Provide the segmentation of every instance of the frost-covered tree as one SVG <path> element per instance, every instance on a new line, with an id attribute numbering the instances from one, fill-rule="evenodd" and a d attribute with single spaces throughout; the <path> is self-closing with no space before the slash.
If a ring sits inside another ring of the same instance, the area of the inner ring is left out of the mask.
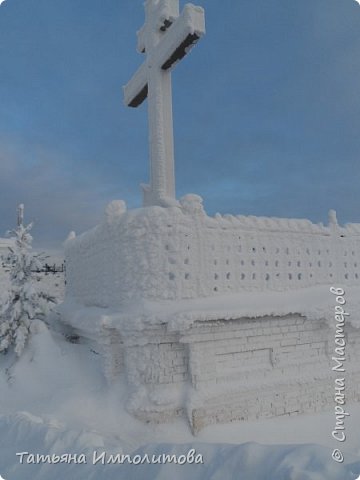
<path id="1" fill-rule="evenodd" d="M 9 283 L 10 283 L 8 295 L 0 309 L 0 352 L 7 352 L 12 346 L 16 354 L 20 357 L 30 333 L 31 323 L 33 319 L 41 319 L 48 312 L 49 302 L 54 303 L 54 298 L 45 293 L 36 289 L 34 285 L 36 281 L 35 272 L 42 268 L 42 262 L 43 258 L 41 254 L 35 254 L 31 252 L 32 246 L 32 237 L 30 234 L 33 224 L 24 226 L 23 221 L 24 207 L 22 203 L 18 208 L 18 225 L 16 229 L 8 232 L 8 234 L 13 240 L 13 246 L 9 247 L 9 253 L 4 259 L 5 267 L 9 274 Z"/>

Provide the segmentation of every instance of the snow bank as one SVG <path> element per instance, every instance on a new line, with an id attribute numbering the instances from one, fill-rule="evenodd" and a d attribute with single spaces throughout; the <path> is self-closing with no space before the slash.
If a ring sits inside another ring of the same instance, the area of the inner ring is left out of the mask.
<path id="1" fill-rule="evenodd" d="M 32 477 L 41 480 L 62 480 L 66 478 L 75 478 L 81 480 L 103 479 L 108 480 L 141 480 L 145 479 L 152 480 L 183 479 L 188 478 L 199 480 L 240 478 L 246 480 L 354 480 L 355 474 L 360 472 L 360 461 L 354 457 L 345 465 L 338 464 L 330 460 L 331 450 L 315 445 L 281 445 L 267 446 L 251 443 L 236 445 L 193 443 L 178 445 L 165 443 L 161 444 L 148 444 L 131 453 L 133 459 L 136 455 L 160 458 L 163 454 L 181 456 L 193 449 L 202 456 L 204 464 L 176 465 L 172 463 L 152 465 L 132 465 L 126 462 L 120 465 L 93 464 L 94 452 L 98 456 L 101 452 L 106 451 L 106 460 L 112 454 L 126 454 L 120 449 L 116 450 L 113 445 L 107 450 L 101 438 L 90 433 L 71 430 L 65 431 L 45 423 L 39 418 L 26 413 L 22 413 L 0 418 L 0 471 L 6 480 L 27 480 Z M 47 463 L 33 464 L 26 464 L 27 455 L 23 457 L 24 464 L 20 464 L 20 457 L 15 454 L 21 452 L 38 453 L 42 455 L 60 455 L 66 453 L 76 454 L 78 459 L 82 453 L 86 457 L 87 464 L 64 463 L 52 464 Z"/>
<path id="2" fill-rule="evenodd" d="M 356 427 L 360 419 L 360 408 L 348 405 L 352 421 L 347 430 L 348 438 L 344 445 L 345 465 L 338 465 L 331 458 L 333 443 L 330 433 L 333 412 L 297 418 L 288 418 L 209 427 L 203 430 L 195 442 L 185 422 L 179 419 L 174 425 L 161 426 L 145 425 L 135 420 L 125 411 L 123 402 L 129 388 L 122 381 L 107 391 L 100 372 L 99 357 L 84 345 L 67 343 L 61 336 L 51 334 L 43 324 L 37 323 L 34 335 L 20 360 L 11 367 L 11 356 L 0 357 L 0 473 L 7 480 L 27 480 L 32 477 L 41 480 L 61 480 L 65 478 L 88 479 L 142 479 L 157 480 L 191 478 L 196 480 L 232 478 L 267 480 L 353 480 L 360 471 L 360 461 L 356 453 L 360 453 L 360 445 Z M 107 455 L 119 453 L 138 455 L 185 454 L 192 448 L 203 455 L 204 465 L 112 465 L 92 464 L 92 453 L 105 451 Z M 88 464 L 19 464 L 18 452 L 60 455 L 66 453 L 79 455 L 84 452 L 88 460 Z M 309 444 L 315 442 L 326 446 Z M 273 445 L 258 445 L 266 442 Z"/>

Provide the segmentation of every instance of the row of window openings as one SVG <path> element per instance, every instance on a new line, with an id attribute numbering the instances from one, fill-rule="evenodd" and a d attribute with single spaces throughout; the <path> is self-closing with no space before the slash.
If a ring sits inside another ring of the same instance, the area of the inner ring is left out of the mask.
<path id="1" fill-rule="evenodd" d="M 312 251 L 308 248 L 307 247 L 305 251 L 307 255 L 315 254 L 315 252 L 310 252 Z M 256 247 L 252 247 L 250 251 L 250 252 L 255 253 L 257 251 Z M 275 250 L 275 254 L 279 254 L 280 253 L 280 249 L 278 246 Z M 285 252 L 288 256 L 290 253 L 290 249 L 286 247 Z M 266 247 L 262 247 L 262 252 L 266 253 L 267 251 Z M 238 251 L 241 252 L 242 250 L 242 245 L 238 246 Z M 320 255 L 322 254 L 322 250 L 318 249 L 320 250 L 317 250 L 317 254 Z M 326 248 L 325 252 L 329 255 L 330 254 L 330 250 Z M 226 248 L 228 252 L 229 251 L 231 250 L 231 246 L 227 246 Z M 348 256 L 348 251 L 344 251 L 344 256 Z M 351 255 L 355 257 L 355 251 L 351 251 Z M 212 244 L 212 250 L 215 251 L 216 247 Z M 302 253 L 299 249 L 297 252 L 298 256 Z M 188 245 L 188 249 L 190 248 Z"/>
<path id="2" fill-rule="evenodd" d="M 220 247 L 223 249 L 227 248 L 226 249 L 227 251 L 231 251 L 232 247 L 231 245 L 227 245 L 226 247 L 224 246 Z M 290 255 L 290 248 L 287 246 L 284 250 L 286 254 Z M 313 252 L 308 248 L 307 247 L 305 251 L 309 256 L 311 253 L 315 253 L 315 251 Z M 258 249 L 255 247 L 251 247 L 250 251 L 255 253 Z M 265 253 L 267 252 L 267 249 L 264 245 L 260 250 Z M 280 253 L 280 247 L 276 247 L 275 249 L 275 253 L 278 254 Z M 166 243 L 165 248 L 166 250 L 170 250 L 170 245 Z M 316 254 L 321 255 L 322 254 L 322 250 L 318 249 Z M 214 245 L 212 245 L 211 248 L 214 251 L 218 248 Z M 330 254 L 330 250 L 326 248 L 325 252 L 329 255 Z M 238 251 L 242 251 L 242 247 L 240 244 L 238 247 Z M 344 256 L 347 256 L 349 252 L 345 250 L 344 252 Z M 355 257 L 355 251 L 351 251 L 351 255 Z M 186 249 L 190 250 L 190 245 L 188 244 Z M 297 250 L 297 254 L 299 254 L 303 253 L 299 250 Z"/>
<path id="3" fill-rule="evenodd" d="M 309 248 L 306 248 L 306 254 L 311 255 L 312 253 Z M 251 252 L 255 254 L 257 250 L 256 247 L 252 247 Z M 281 249 L 277 247 L 275 250 L 275 254 L 279 254 Z M 290 249 L 286 247 L 285 252 L 288 256 L 290 253 Z M 165 245 L 165 249 L 168 251 L 170 250 L 169 244 Z M 227 251 L 231 251 L 231 246 L 226 246 Z M 266 247 L 262 247 L 262 251 L 266 254 Z M 326 254 L 330 255 L 330 250 L 326 248 Z M 323 254 L 321 250 L 317 250 L 318 255 L 319 255 Z M 344 251 L 344 256 L 348 256 L 348 251 Z M 355 251 L 351 251 L 351 255 L 355 257 Z M 242 247 L 240 246 L 239 245 L 238 250 L 240 252 L 242 251 Z M 211 247 L 213 251 L 217 248 L 213 245 Z M 301 251 L 299 249 L 296 254 L 301 255 Z M 187 250 L 190 250 L 190 245 L 187 245 Z"/>
<path id="4" fill-rule="evenodd" d="M 225 262 L 227 266 L 228 265 L 230 264 L 230 260 L 228 259 L 227 258 Z M 185 264 L 189 264 L 189 260 L 187 257 L 184 261 Z M 214 265 L 218 265 L 218 260 L 214 259 Z M 279 261 L 275 261 L 275 266 L 279 266 Z M 301 261 L 297 261 L 297 266 L 301 266 Z M 255 265 L 255 260 L 252 260 L 250 264 Z M 270 262 L 266 261 L 265 260 L 265 265 L 268 266 Z M 241 260 L 241 265 L 245 264 L 244 260 Z M 347 262 L 344 262 L 344 266 L 346 269 L 347 265 Z M 165 249 L 169 250 L 169 246 L 167 244 Z M 310 254 L 309 248 L 305 251 L 309 254 Z M 318 266 L 321 266 L 321 262 L 319 260 L 318 262 Z M 255 254 L 256 250 L 257 249 L 253 248 L 252 250 Z M 279 253 L 279 249 L 277 248 L 275 253 Z M 347 252 L 345 251 L 343 256 L 347 256 Z M 331 267 L 333 262 L 329 262 L 329 266 Z M 354 267 L 356 268 L 358 263 L 354 263 Z M 352 255 L 356 255 L 354 251 L 352 251 Z M 288 265 L 291 266 L 291 262 L 288 262 Z M 310 261 L 309 266 L 312 266 L 312 263 Z M 287 248 L 286 254 L 287 253 L 288 254 L 289 253 Z M 329 249 L 325 252 L 329 253 Z M 321 254 L 321 252 L 319 249 L 319 254 Z M 190 249 L 190 246 L 188 246 L 188 249 Z"/>
<path id="5" fill-rule="evenodd" d="M 216 285 L 213 289 L 213 291 L 217 292 L 218 291 L 218 287 Z M 267 280 L 271 279 L 270 278 L 270 276 L 268 273 L 265 278 Z M 252 274 L 252 279 L 254 280 L 256 279 L 256 275 L 254 274 Z M 298 274 L 298 280 L 301 280 L 302 278 L 301 274 Z M 292 274 L 289 274 L 289 280 L 292 280 Z M 359 278 L 358 274 L 355 274 L 355 278 L 357 279 Z M 345 274 L 345 279 L 348 279 L 348 274 Z M 330 274 L 329 277 L 333 278 L 333 274 Z M 276 274 L 276 277 L 280 277 L 280 274 Z M 314 275 L 310 274 L 310 278 L 314 277 L 312 276 Z M 245 279 L 245 275 L 243 273 L 244 277 L 243 279 Z"/>
<path id="6" fill-rule="evenodd" d="M 296 275 L 289 273 L 288 275 L 288 279 L 291 280 L 296 277 L 298 280 L 302 280 L 304 275 L 300 273 Z M 169 277 L 170 281 L 175 279 L 175 274 L 171 272 L 170 274 L 169 272 Z M 191 278 L 191 277 L 189 273 L 185 273 L 185 274 L 184 278 L 187 280 Z M 240 277 L 242 281 L 246 279 L 246 276 L 243 272 Z M 231 275 L 232 274 L 228 273 L 226 275 L 226 279 L 229 280 L 231 279 Z M 270 280 L 270 274 L 266 274 L 265 277 L 266 281 Z M 256 280 L 256 275 L 254 272 L 251 276 L 252 280 Z M 349 274 L 345 272 L 344 277 L 345 279 L 349 279 Z M 359 279 L 359 277 L 358 272 L 354 274 L 355 279 Z M 213 279 L 218 280 L 219 279 L 219 275 L 215 274 Z M 280 273 L 275 274 L 276 279 L 280 278 Z M 313 278 L 313 273 L 309 273 L 309 278 Z M 330 279 L 334 276 L 331 272 L 329 275 Z"/>
<path id="7" fill-rule="evenodd" d="M 264 245 L 260 250 L 262 250 L 262 252 L 266 253 L 267 249 Z M 251 251 L 255 253 L 258 249 L 256 247 L 252 247 L 250 251 Z M 284 249 L 286 254 L 290 254 L 290 250 L 288 247 Z M 278 246 L 275 250 L 276 254 L 280 253 L 280 249 Z M 311 252 L 309 248 L 308 249 L 307 247 L 306 252 L 310 256 Z M 323 254 L 320 248 L 319 250 L 317 250 L 318 255 L 319 255 Z M 226 248 L 228 252 L 229 251 L 231 250 L 231 246 L 228 245 Z M 216 249 L 215 245 L 212 245 L 211 248 L 214 252 Z M 240 244 L 238 247 L 238 251 L 242 251 L 242 247 Z M 330 255 L 330 250 L 326 248 L 326 253 Z M 302 254 L 300 250 L 297 250 L 298 254 Z M 352 255 L 355 255 L 355 252 L 353 250 Z M 346 257 L 347 253 L 347 252 L 343 253 Z M 241 237 L 239 237 L 239 240 L 241 240 Z M 226 247 L 221 247 L 224 248 Z"/>
<path id="8" fill-rule="evenodd" d="M 323 262 L 319 261 L 315 263 L 318 267 L 322 267 L 322 263 Z M 279 262 L 277 259 L 274 263 L 275 267 L 279 267 Z M 301 267 L 301 262 L 297 260 L 296 265 L 297 267 Z M 328 267 L 332 268 L 333 264 L 334 263 L 330 261 L 328 264 Z M 287 264 L 288 266 L 292 266 L 294 262 L 289 261 Z M 251 265 L 255 267 L 255 260 L 251 260 Z M 344 267 L 348 269 L 348 262 L 344 262 Z M 240 264 L 243 266 L 245 265 L 245 261 L 241 260 Z M 269 261 L 265 261 L 265 266 L 269 266 Z M 309 267 L 313 267 L 313 262 L 309 262 Z M 353 265 L 356 269 L 358 265 L 356 261 Z M 215 260 L 213 265 L 217 265 L 217 261 Z M 226 264 L 230 264 L 227 261 Z M 295 261 L 294 264 L 295 266 Z"/>
<path id="9" fill-rule="evenodd" d="M 291 280 L 296 277 L 299 281 L 303 279 L 303 274 L 299 273 L 296 276 L 291 273 L 288 274 L 288 279 Z M 242 273 L 240 278 L 242 280 L 246 279 L 246 274 Z M 256 280 L 256 275 L 254 272 L 251 276 L 252 280 Z M 270 280 L 270 274 L 266 274 L 265 276 L 265 280 Z M 345 272 L 344 277 L 345 279 L 349 279 L 349 274 Z M 354 274 L 355 280 L 359 278 L 358 272 Z M 276 278 L 280 278 L 280 273 L 278 273 L 274 275 Z M 310 272 L 309 277 L 309 278 L 313 278 L 313 274 L 311 273 Z M 330 273 L 329 272 L 329 277 L 332 278 L 334 274 Z M 219 277 L 215 276 L 215 280 Z"/>
<path id="10" fill-rule="evenodd" d="M 279 267 L 279 262 L 277 259 L 274 263 L 275 267 Z M 188 265 L 189 264 L 189 260 L 187 257 L 184 261 L 184 264 Z M 297 267 L 301 267 L 301 262 L 297 260 L 296 265 Z M 245 261 L 241 259 L 240 263 L 243 267 L 245 265 Z M 226 258 L 225 264 L 228 265 L 230 264 L 230 260 Z M 331 261 L 328 263 L 328 267 L 332 268 L 333 264 Z M 251 265 L 255 267 L 255 260 L 251 260 Z M 318 261 L 317 264 L 318 267 L 321 267 L 322 265 L 321 261 Z M 348 269 L 348 263 L 344 261 L 344 267 Z M 353 263 L 354 268 L 357 268 L 358 266 L 357 262 Z M 218 265 L 218 260 L 214 260 L 214 265 Z M 269 261 L 265 261 L 265 266 L 269 266 Z M 313 263 L 309 261 L 309 267 L 313 267 Z M 288 265 L 288 266 L 292 266 L 292 262 L 290 261 L 289 260 Z"/>

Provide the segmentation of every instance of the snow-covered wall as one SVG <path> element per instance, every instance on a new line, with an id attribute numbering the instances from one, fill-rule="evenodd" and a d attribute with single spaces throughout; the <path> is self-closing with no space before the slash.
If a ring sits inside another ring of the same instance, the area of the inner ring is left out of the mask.
<path id="1" fill-rule="evenodd" d="M 127 404 L 128 410 L 141 420 L 148 422 L 168 422 L 178 416 L 187 416 L 195 433 L 210 424 L 307 413 L 326 410 L 334 405 L 334 364 L 335 332 L 326 320 L 320 317 L 316 320 L 300 314 L 288 314 L 280 316 L 270 315 L 254 318 L 244 317 L 225 319 L 220 316 L 211 319 L 195 321 L 188 330 L 179 324 L 179 329 L 169 330 L 168 325 L 161 323 L 149 325 L 143 330 L 124 337 L 124 341 L 114 336 L 112 328 L 107 333 L 113 347 L 106 350 L 105 363 L 113 368 L 106 373 L 110 383 L 124 373 L 131 391 Z M 360 352 L 357 346 L 360 340 L 360 330 L 347 323 L 345 332 L 346 344 L 346 401 L 350 403 L 360 400 L 358 388 L 360 377 Z"/>
<path id="2" fill-rule="evenodd" d="M 201 198 L 195 195 L 188 195 L 181 199 L 179 207 L 150 207 L 126 212 L 124 203 L 120 201 L 110 203 L 103 222 L 92 230 L 66 241 L 67 295 L 81 304 L 91 306 L 117 306 L 140 299 L 159 300 L 169 300 L 193 298 L 246 291 L 284 290 L 338 282 L 342 285 L 360 285 L 360 224 L 351 224 L 341 227 L 337 224 L 335 212 L 330 212 L 329 226 L 318 225 L 306 220 L 235 216 L 230 215 L 210 217 L 203 211 Z"/>

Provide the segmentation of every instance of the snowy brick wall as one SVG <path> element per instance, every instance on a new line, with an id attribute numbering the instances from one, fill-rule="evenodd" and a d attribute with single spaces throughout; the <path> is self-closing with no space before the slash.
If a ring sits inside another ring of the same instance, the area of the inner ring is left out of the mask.
<path id="1" fill-rule="evenodd" d="M 126 350 L 126 367 L 128 379 L 132 385 L 161 385 L 182 383 L 188 379 L 188 364 L 187 355 L 184 344 L 179 343 L 177 334 L 167 334 L 164 327 L 147 332 L 142 333 L 140 345 L 135 340 L 133 345 L 127 345 Z M 143 336 L 147 339 L 147 345 L 141 345 L 144 341 Z"/>
<path id="2" fill-rule="evenodd" d="M 268 316 L 256 319 L 223 320 L 198 322 L 187 332 L 168 333 L 165 326 L 155 326 L 132 340 L 126 348 L 126 370 L 129 383 L 138 389 L 139 396 L 132 400 L 132 412 L 141 419 L 162 422 L 172 418 L 180 412 L 189 416 L 195 432 L 209 424 L 321 411 L 334 405 L 334 374 L 332 370 L 334 350 L 334 331 L 323 321 L 313 321 L 299 315 L 288 315 L 283 317 Z M 360 352 L 356 346 L 360 340 L 360 331 L 348 326 L 347 333 L 349 340 L 347 346 L 346 397 L 348 402 L 360 400 L 360 394 L 357 387 L 360 380 Z"/>
<path id="3" fill-rule="evenodd" d="M 258 319 L 230 321 L 219 321 L 213 326 L 205 327 L 201 323 L 187 335 L 183 337 L 181 341 L 188 341 L 191 346 L 191 354 L 196 356 L 196 362 L 191 362 L 192 368 L 192 382 L 195 388 L 201 388 L 206 383 L 208 387 L 224 382 L 244 382 L 248 385 L 262 384 L 271 375 L 295 377 L 312 371 L 315 363 L 317 373 L 321 372 L 322 366 L 327 374 L 329 370 L 328 343 L 328 335 L 332 333 L 321 321 L 313 322 L 299 316 L 290 315 L 285 317 L 266 317 Z M 211 372 L 208 378 L 201 373 L 205 370 Z"/>
<path id="4" fill-rule="evenodd" d="M 105 328 L 102 333 L 100 342 L 98 342 L 98 346 L 100 346 L 100 353 L 102 354 L 105 377 L 110 381 L 113 379 L 118 377 L 124 370 L 124 351 L 123 342 L 122 338 L 117 329 L 111 328 Z"/>
<path id="5" fill-rule="evenodd" d="M 334 331 L 320 320 L 315 322 L 298 315 L 290 315 L 283 317 L 265 317 L 254 320 L 226 321 L 207 326 L 200 323 L 181 341 L 190 342 L 190 359 L 192 386 L 200 394 L 201 402 L 193 408 L 191 421 L 195 432 L 211 423 L 221 423 L 237 420 L 252 420 L 258 418 L 321 411 L 332 406 L 334 402 L 334 375 L 332 371 L 334 350 Z M 360 330 L 347 326 L 347 382 L 346 397 L 348 402 L 360 400 L 360 394 L 357 387 L 360 379 L 360 371 L 359 367 L 360 353 L 356 346 L 360 340 Z"/>
<path id="6" fill-rule="evenodd" d="M 220 293 L 232 293 L 247 290 L 283 290 L 339 282 L 343 285 L 360 284 L 360 224 L 351 224 L 341 228 L 333 218 L 329 226 L 317 225 L 305 220 L 234 216 L 229 215 L 210 217 L 203 212 L 200 199 L 192 195 L 179 208 L 150 207 L 112 215 L 94 229 L 68 241 L 66 245 L 67 277 L 67 295 L 86 305 L 115 306 L 140 298 L 153 299 L 181 299 L 211 296 Z"/>

